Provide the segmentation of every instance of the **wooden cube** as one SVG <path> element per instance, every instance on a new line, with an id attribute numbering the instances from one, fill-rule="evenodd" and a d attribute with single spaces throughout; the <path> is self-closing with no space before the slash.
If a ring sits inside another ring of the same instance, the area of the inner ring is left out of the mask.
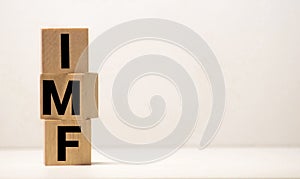
<path id="1" fill-rule="evenodd" d="M 83 119 L 94 118 L 98 117 L 98 77 L 96 73 L 70 73 L 68 74 L 41 74 L 40 79 L 40 118 L 43 119 L 55 120 L 56 119 L 66 120 Z"/>
<path id="2" fill-rule="evenodd" d="M 91 120 L 82 120 L 78 121 L 74 120 L 45 120 L 45 141 L 44 145 L 45 165 L 86 165 L 91 164 L 91 146 L 90 142 L 91 138 Z"/>
<path id="3" fill-rule="evenodd" d="M 63 29 L 42 29 L 42 73 L 72 73 L 76 72 L 83 73 L 88 72 L 88 50 L 84 51 L 88 46 L 88 28 L 71 28 L 69 29 L 65 28 Z M 81 54 L 83 56 L 79 62 Z"/>

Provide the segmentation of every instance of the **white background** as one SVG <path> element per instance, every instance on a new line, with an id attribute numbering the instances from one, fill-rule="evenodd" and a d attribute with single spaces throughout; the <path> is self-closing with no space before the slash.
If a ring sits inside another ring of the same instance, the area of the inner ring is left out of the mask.
<path id="1" fill-rule="evenodd" d="M 262 0 L 234 1 L 180 1 L 172 0 L 158 1 L 154 0 L 140 1 L 88 0 L 84 1 L 74 0 L 61 1 L 57 0 L 45 1 L 12 1 L 0 1 L 0 20 L 1 24 L 0 35 L 0 79 L 1 83 L 0 96 L 0 147 L 41 147 L 43 143 L 43 124 L 39 117 L 39 76 L 41 68 L 41 38 L 40 29 L 46 27 L 89 27 L 90 42 L 106 30 L 120 23 L 139 18 L 152 17 L 168 19 L 184 24 L 194 30 L 206 41 L 217 57 L 224 73 L 227 93 L 227 102 L 226 113 L 220 130 L 211 146 L 299 146 L 300 142 L 300 73 L 299 69 L 300 65 L 300 27 L 299 23 L 300 13 L 300 1 L 266 1 Z M 200 139 L 195 134 L 188 144 L 194 145 L 198 143 Z"/>

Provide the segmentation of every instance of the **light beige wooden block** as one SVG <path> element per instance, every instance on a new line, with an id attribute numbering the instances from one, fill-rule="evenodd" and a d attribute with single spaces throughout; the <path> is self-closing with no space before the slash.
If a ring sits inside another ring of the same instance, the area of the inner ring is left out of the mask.
<path id="1" fill-rule="evenodd" d="M 84 50 L 88 47 L 88 28 L 71 28 L 69 29 L 65 28 L 63 29 L 42 29 L 42 73 L 70 73 L 75 72 L 76 66 L 77 68 L 76 73 L 79 72 L 83 73 L 88 71 L 88 55 L 87 51 L 83 54 Z M 63 54 L 69 54 L 69 68 L 62 68 L 62 60 L 65 58 L 62 58 Z M 68 44 L 65 44 L 61 34 L 68 34 Z M 82 61 L 78 62 L 81 55 L 83 55 Z"/>
<path id="2" fill-rule="evenodd" d="M 94 73 L 71 73 L 67 74 L 41 74 L 40 79 L 40 119 L 47 119 L 51 120 L 56 119 L 66 120 L 83 119 L 94 118 L 98 117 L 98 74 Z"/>
<path id="3" fill-rule="evenodd" d="M 91 164 L 91 145 L 89 141 L 91 140 L 91 120 L 82 120 L 78 121 L 74 120 L 45 120 L 45 138 L 44 149 L 45 165 L 86 165 Z M 79 144 L 72 147 L 68 147 L 71 143 Z M 80 131 L 73 130 L 78 129 L 79 127 Z M 60 152 L 57 151 L 60 150 Z"/>

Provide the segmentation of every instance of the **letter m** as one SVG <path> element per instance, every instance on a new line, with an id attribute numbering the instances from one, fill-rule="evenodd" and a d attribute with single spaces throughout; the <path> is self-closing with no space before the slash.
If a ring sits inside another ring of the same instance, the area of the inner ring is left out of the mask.
<path id="1" fill-rule="evenodd" d="M 68 83 L 62 100 L 60 100 L 55 84 L 53 80 L 43 80 L 43 114 L 46 115 L 51 115 L 51 95 L 52 97 L 57 110 L 58 115 L 64 115 L 69 102 L 72 94 L 72 115 L 80 115 L 80 81 L 74 81 L 70 80 Z"/>

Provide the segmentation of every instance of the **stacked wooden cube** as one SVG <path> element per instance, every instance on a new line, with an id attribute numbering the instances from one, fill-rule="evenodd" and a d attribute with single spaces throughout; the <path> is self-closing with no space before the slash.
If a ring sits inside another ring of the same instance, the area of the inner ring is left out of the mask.
<path id="1" fill-rule="evenodd" d="M 45 120 L 45 144 L 44 148 L 45 152 L 45 165 L 70 165 L 91 164 L 91 123 L 90 118 L 98 117 L 98 77 L 96 73 L 88 73 L 88 50 L 84 50 L 88 47 L 88 29 L 84 28 L 73 28 L 69 29 L 42 29 L 42 73 L 40 77 L 40 118 Z"/>

